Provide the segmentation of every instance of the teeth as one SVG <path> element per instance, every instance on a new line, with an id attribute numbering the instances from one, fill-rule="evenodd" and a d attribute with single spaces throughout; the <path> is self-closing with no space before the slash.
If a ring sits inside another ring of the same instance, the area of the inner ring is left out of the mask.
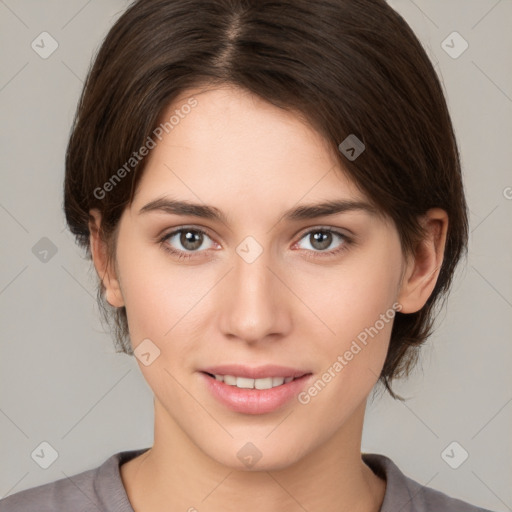
<path id="1" fill-rule="evenodd" d="M 278 386 L 283 384 L 285 379 L 280 377 L 272 377 L 272 387 Z"/>
<path id="2" fill-rule="evenodd" d="M 255 379 L 246 378 L 242 377 L 237 377 L 236 380 L 236 386 L 240 388 L 249 389 L 254 388 L 255 383 Z"/>
<path id="3" fill-rule="evenodd" d="M 244 389 L 256 389 L 261 390 L 270 389 L 290 382 L 295 378 L 291 377 L 271 377 L 255 379 L 241 377 L 237 377 L 229 375 L 214 375 L 215 379 L 229 385 Z"/>
<path id="4" fill-rule="evenodd" d="M 237 380 L 237 378 L 233 376 L 226 375 L 225 377 L 224 375 L 224 383 L 229 385 L 236 386 Z"/>
<path id="5" fill-rule="evenodd" d="M 271 389 L 271 388 L 276 386 L 282 384 L 283 379 L 277 378 L 267 377 L 269 378 L 254 379 L 254 385 L 255 389 L 263 390 L 266 389 Z M 278 381 L 281 380 L 281 383 L 278 383 L 274 381 Z"/>

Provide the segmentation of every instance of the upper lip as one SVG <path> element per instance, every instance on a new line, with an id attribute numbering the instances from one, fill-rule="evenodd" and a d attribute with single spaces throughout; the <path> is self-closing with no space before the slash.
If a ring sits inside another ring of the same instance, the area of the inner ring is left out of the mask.
<path id="1" fill-rule="evenodd" d="M 267 365 L 255 367 L 252 367 L 239 364 L 223 364 L 225 365 L 213 366 L 201 369 L 200 371 L 214 375 L 226 375 L 256 379 L 271 377 L 290 377 L 297 378 L 307 374 L 312 373 L 305 370 L 277 365 Z"/>

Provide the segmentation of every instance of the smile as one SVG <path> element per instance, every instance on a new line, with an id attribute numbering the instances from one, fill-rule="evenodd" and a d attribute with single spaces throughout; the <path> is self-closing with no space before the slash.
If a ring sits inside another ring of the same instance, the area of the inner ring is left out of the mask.
<path id="1" fill-rule="evenodd" d="M 242 414 L 263 414 L 276 411 L 292 401 L 307 385 L 313 377 L 312 373 L 303 370 L 271 365 L 257 368 L 252 368 L 241 365 L 224 365 L 209 368 L 199 371 L 203 382 L 210 395 L 227 408 Z"/>
<path id="2" fill-rule="evenodd" d="M 254 378 L 240 377 L 229 375 L 207 374 L 213 377 L 218 381 L 223 382 L 228 385 L 244 389 L 253 389 L 264 390 L 274 388 L 290 382 L 295 379 L 292 377 L 271 377 L 252 379 Z"/>

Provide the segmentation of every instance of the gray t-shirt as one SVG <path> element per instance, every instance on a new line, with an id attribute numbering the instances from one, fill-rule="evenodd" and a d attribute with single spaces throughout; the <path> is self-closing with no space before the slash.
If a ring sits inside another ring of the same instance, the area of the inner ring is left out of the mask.
<path id="1" fill-rule="evenodd" d="M 141 449 L 119 452 L 111 456 L 99 467 L 78 474 L 69 478 L 65 478 L 18 492 L 0 500 L 0 512 L 134 512 L 130 503 L 121 479 L 119 465 L 145 452 L 148 448 Z M 380 512 L 490 512 L 489 510 L 477 507 L 420 484 L 404 475 L 391 459 L 381 454 L 362 453 L 363 461 L 379 476 L 386 479 L 386 488 L 384 500 Z"/>

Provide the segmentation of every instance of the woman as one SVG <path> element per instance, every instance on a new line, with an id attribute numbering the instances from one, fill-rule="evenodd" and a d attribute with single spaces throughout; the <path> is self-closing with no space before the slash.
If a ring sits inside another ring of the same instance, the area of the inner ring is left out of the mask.
<path id="1" fill-rule="evenodd" d="M 366 400 L 376 384 L 383 384 L 393 397 L 392 380 L 408 374 L 432 328 L 436 305 L 449 289 L 455 267 L 467 244 L 467 217 L 457 145 L 442 90 L 428 57 L 404 20 L 382 0 L 138 0 L 123 14 L 108 34 L 91 69 L 82 94 L 67 151 L 64 207 L 68 225 L 93 261 L 99 277 L 99 298 L 107 318 L 113 323 L 118 349 L 133 355 L 154 394 L 155 440 L 151 448 L 116 453 L 98 468 L 10 496 L 2 502 L 2 510 L 91 510 L 120 511 L 206 510 L 469 511 L 483 510 L 412 481 L 385 455 L 360 453 Z"/>

